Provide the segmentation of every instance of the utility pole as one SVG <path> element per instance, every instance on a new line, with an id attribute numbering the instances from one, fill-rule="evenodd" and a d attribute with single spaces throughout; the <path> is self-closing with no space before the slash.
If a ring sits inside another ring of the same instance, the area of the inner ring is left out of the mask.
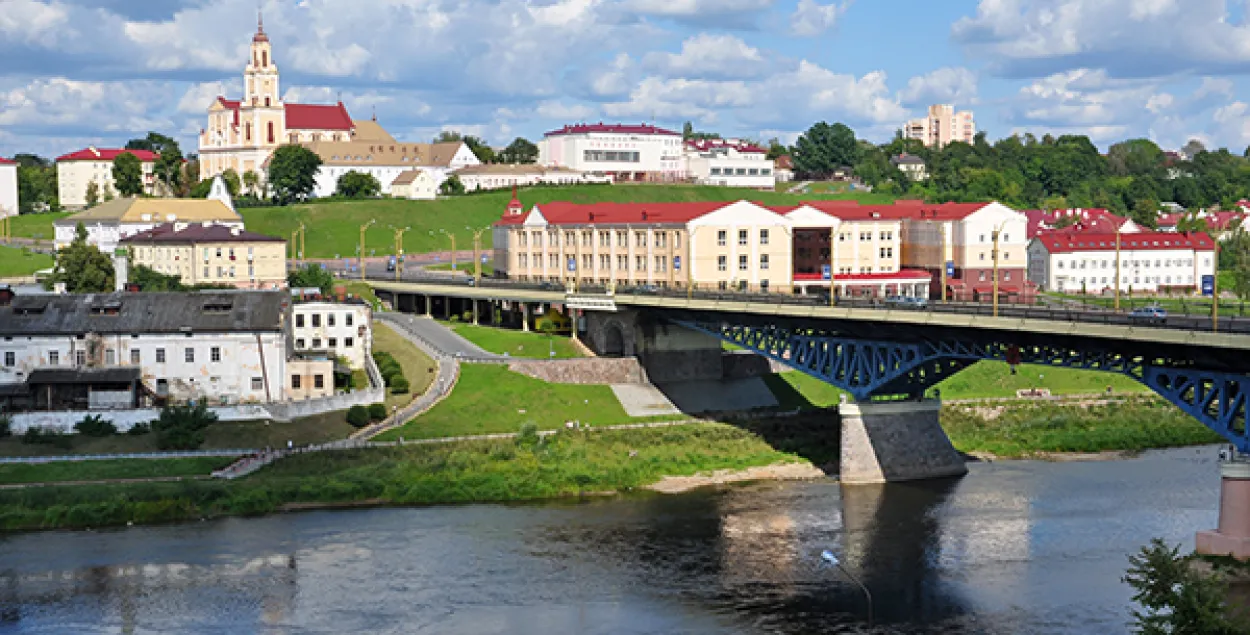
<path id="1" fill-rule="evenodd" d="M 411 229 L 409 226 L 404 228 L 393 228 L 395 233 L 394 239 L 396 256 L 395 279 L 400 280 L 402 273 L 404 251 L 403 248 L 403 236 L 405 232 Z"/>
<path id="2" fill-rule="evenodd" d="M 299 226 L 300 247 L 299 248 L 298 259 L 302 261 L 306 256 L 306 226 L 301 222 Z"/>
<path id="3" fill-rule="evenodd" d="M 999 258 L 999 240 L 1001 225 L 992 232 L 993 243 L 992 248 L 993 271 L 992 275 L 993 297 L 993 317 L 997 317 L 998 313 L 999 297 L 998 298 L 999 288 L 998 272 Z"/>
<path id="4" fill-rule="evenodd" d="M 1212 237 L 1214 248 L 1213 256 L 1214 256 L 1212 273 L 1213 279 L 1212 329 L 1213 332 L 1218 332 L 1218 326 L 1219 287 L 1218 283 L 1219 255 L 1220 246 L 1217 238 Z"/>
<path id="5" fill-rule="evenodd" d="M 486 227 L 475 230 L 465 227 L 473 232 L 473 237 L 474 261 L 475 266 L 474 270 L 476 279 L 480 280 L 482 277 L 482 235 L 491 227 Z"/>
<path id="6" fill-rule="evenodd" d="M 358 261 L 360 272 L 360 279 L 365 280 L 366 276 L 365 253 L 365 240 L 366 230 L 376 222 L 374 218 L 368 222 L 360 226 L 360 239 Z"/>
<path id="7" fill-rule="evenodd" d="M 298 252 L 298 230 L 293 230 L 291 234 L 290 249 L 290 259 L 294 264 L 298 265 L 298 260 L 297 256 Z"/>
<path id="8" fill-rule="evenodd" d="M 1120 312 L 1120 286 L 1122 282 L 1121 269 L 1121 227 L 1117 226 L 1116 233 L 1115 275 L 1114 296 L 1114 311 Z"/>
<path id="9" fill-rule="evenodd" d="M 453 271 L 457 271 L 457 261 L 456 240 L 454 234 L 446 231 L 445 229 L 440 229 L 439 231 L 450 238 L 451 248 L 450 262 Z"/>

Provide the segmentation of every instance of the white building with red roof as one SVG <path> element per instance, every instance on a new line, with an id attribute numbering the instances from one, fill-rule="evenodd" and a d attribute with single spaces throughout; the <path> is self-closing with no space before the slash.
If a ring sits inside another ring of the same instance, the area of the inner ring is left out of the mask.
<path id="1" fill-rule="evenodd" d="M 0 157 L 0 218 L 19 215 L 19 198 L 17 180 L 17 164 L 13 161 Z"/>
<path id="2" fill-rule="evenodd" d="M 649 182 L 674 182 L 687 180 L 684 164 L 682 135 L 676 132 L 645 124 L 634 125 L 597 123 L 570 125 L 546 133 L 539 143 L 539 163 L 545 166 L 567 168 L 600 176 L 609 176 L 616 181 Z"/>
<path id="3" fill-rule="evenodd" d="M 352 120 L 342 102 L 326 105 L 287 103 L 281 99 L 279 71 L 272 54 L 272 46 L 261 22 L 251 44 L 250 57 L 244 71 L 244 97 L 236 101 L 218 96 L 208 108 L 208 121 L 199 138 L 200 178 L 207 179 L 231 169 L 241 175 L 251 170 L 263 178 L 265 162 L 275 149 L 283 144 L 353 141 L 358 123 Z"/>
<path id="4" fill-rule="evenodd" d="M 682 152 L 687 176 L 696 183 L 713 185 L 773 190 L 776 184 L 773 161 L 767 158 L 767 150 L 751 143 L 735 139 L 699 139 L 686 141 Z"/>
<path id="5" fill-rule="evenodd" d="M 81 150 L 63 155 L 56 159 L 58 190 L 58 198 L 61 205 L 68 209 L 82 209 L 88 206 L 87 194 L 90 186 L 93 182 L 97 189 L 98 202 L 118 196 L 113 175 L 114 160 L 122 154 L 130 153 L 140 160 L 144 192 L 151 195 L 156 189 L 155 162 L 158 157 L 156 153 L 145 150 L 111 149 L 90 146 Z"/>
<path id="6" fill-rule="evenodd" d="M 1181 233 L 1150 231 L 1120 233 L 1066 228 L 1042 232 L 1032 239 L 1028 248 L 1030 281 L 1046 290 L 1070 293 L 1109 293 L 1116 287 L 1117 276 L 1121 292 L 1191 292 L 1200 288 L 1204 276 L 1214 276 L 1214 241 L 1205 233 Z"/>

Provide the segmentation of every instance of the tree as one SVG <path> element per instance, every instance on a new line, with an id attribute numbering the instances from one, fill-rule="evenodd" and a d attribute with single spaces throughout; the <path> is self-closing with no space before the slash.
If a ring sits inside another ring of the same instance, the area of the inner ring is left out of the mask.
<path id="1" fill-rule="evenodd" d="M 181 283 L 180 276 L 162 274 L 149 267 L 142 265 L 133 265 L 129 273 L 129 282 L 135 285 L 143 292 L 162 292 L 183 291 L 188 288 Z"/>
<path id="2" fill-rule="evenodd" d="M 459 132 L 450 130 L 443 130 L 433 140 L 434 143 L 442 143 L 463 141 L 463 137 Z"/>
<path id="3" fill-rule="evenodd" d="M 216 414 L 208 410 L 206 402 L 202 400 L 193 405 L 187 406 L 173 405 L 163 408 L 157 420 L 153 422 L 152 429 L 156 434 L 156 446 L 162 450 L 195 450 L 203 443 L 205 435 L 204 430 L 219 419 Z"/>
<path id="4" fill-rule="evenodd" d="M 132 139 L 126 144 L 125 149 L 134 150 L 144 150 L 153 152 L 158 154 L 162 154 L 169 148 L 178 148 L 178 143 L 171 137 L 155 132 L 149 132 L 146 137 L 139 139 Z"/>
<path id="5" fill-rule="evenodd" d="M 368 198 L 377 197 L 381 191 L 381 185 L 373 175 L 352 170 L 339 177 L 336 187 L 336 194 L 348 198 Z"/>
<path id="6" fill-rule="evenodd" d="M 826 178 L 837 169 L 854 165 L 856 161 L 858 148 L 854 132 L 844 124 L 838 123 L 831 126 L 823 121 L 814 125 L 805 133 L 799 137 L 794 147 L 792 157 L 797 172 L 805 176 L 817 178 Z"/>
<path id="7" fill-rule="evenodd" d="M 1199 154 L 1207 151 L 1205 146 L 1199 139 L 1191 139 L 1181 148 L 1181 152 L 1190 160 L 1192 160 Z"/>
<path id="8" fill-rule="evenodd" d="M 220 175 L 227 190 L 232 198 L 236 197 L 240 194 L 241 188 L 241 180 L 237 172 L 232 168 L 228 168 Z M 210 178 L 209 183 L 209 190 L 211 193 L 211 185 L 212 181 Z"/>
<path id="9" fill-rule="evenodd" d="M 283 145 L 277 149 L 271 157 L 268 172 L 268 181 L 278 202 L 284 205 L 303 200 L 312 194 L 316 184 L 315 177 L 322 163 L 318 155 L 305 147 L 297 145 Z"/>
<path id="10" fill-rule="evenodd" d="M 683 130 L 682 134 L 683 140 L 689 140 L 693 137 L 694 131 L 693 123 L 690 121 L 686 121 L 683 125 Z"/>
<path id="11" fill-rule="evenodd" d="M 319 265 L 310 264 L 290 272 L 288 276 L 288 285 L 292 288 L 319 288 L 323 294 L 329 295 L 334 283 L 334 279 L 331 273 Z"/>
<path id="12" fill-rule="evenodd" d="M 142 172 L 142 166 L 140 161 L 133 153 L 125 152 L 118 155 L 113 161 L 112 172 L 115 187 L 120 195 L 124 197 L 131 197 L 140 195 L 143 191 Z"/>
<path id="13" fill-rule="evenodd" d="M 117 428 L 111 421 L 105 420 L 99 415 L 88 415 L 74 425 L 75 431 L 85 436 L 94 437 L 108 437 L 117 433 Z"/>
<path id="14" fill-rule="evenodd" d="M 14 156 L 14 160 L 18 165 L 17 172 L 19 196 L 19 213 L 24 214 L 59 210 L 57 177 L 55 164 L 50 161 L 33 154 L 20 153 Z"/>
<path id="15" fill-rule="evenodd" d="M 82 223 L 77 224 L 75 238 L 71 244 L 57 252 L 53 274 L 45 284 L 50 288 L 56 283 L 65 283 L 68 293 L 99 293 L 112 292 L 114 288 L 114 273 L 112 261 L 95 246 L 87 244 L 88 232 Z"/>
<path id="16" fill-rule="evenodd" d="M 255 171 L 251 170 L 246 170 L 242 176 L 242 183 L 247 194 L 254 197 L 257 196 L 257 191 L 259 184 L 259 177 Z"/>
<path id="17" fill-rule="evenodd" d="M 776 138 L 771 138 L 768 143 L 768 149 L 766 158 L 770 160 L 775 160 L 784 155 L 789 154 L 789 149 L 785 146 Z"/>
<path id="18" fill-rule="evenodd" d="M 443 195 L 457 195 L 465 193 L 465 188 L 458 176 L 453 174 L 446 179 L 439 187 L 439 193 Z"/>
<path id="19" fill-rule="evenodd" d="M 1230 617 L 1225 597 L 1226 584 L 1219 574 L 1200 573 L 1193 565 L 1194 556 L 1180 557 L 1178 547 L 1169 548 L 1162 540 L 1156 538 L 1138 553 L 1129 557 L 1130 567 L 1122 580 L 1134 589 L 1133 601 L 1143 608 L 1132 612 L 1137 632 L 1146 635 L 1182 634 L 1207 635 L 1232 635 L 1245 632 L 1246 624 L 1241 620 Z"/>
<path id="20" fill-rule="evenodd" d="M 371 421 L 369 409 L 366 406 L 357 404 L 350 407 L 346 414 L 346 419 L 349 424 L 356 428 L 362 428 L 368 425 Z"/>
<path id="21" fill-rule="evenodd" d="M 1133 139 L 1111 145 L 1108 150 L 1107 159 L 1112 174 L 1123 176 L 1150 175 L 1158 174 L 1163 165 L 1165 157 L 1161 149 L 1153 142 L 1147 139 Z"/>
<path id="22" fill-rule="evenodd" d="M 211 192 L 212 185 L 213 181 L 211 180 L 202 180 L 196 183 L 190 190 L 188 195 L 192 198 L 205 199 Z"/>
<path id="23" fill-rule="evenodd" d="M 176 141 L 169 139 L 166 143 L 162 144 L 157 158 L 154 164 L 154 171 L 158 179 L 165 185 L 168 192 L 175 195 L 181 188 L 183 177 L 182 173 L 184 158 Z M 150 132 L 149 137 L 155 134 Z"/>
<path id="24" fill-rule="evenodd" d="M 474 136 L 464 136 L 463 141 L 475 155 L 478 159 L 483 164 L 496 162 L 497 158 L 494 151 L 486 142 L 479 138 Z"/>
<path id="25" fill-rule="evenodd" d="M 536 162 L 538 157 L 539 151 L 537 146 L 533 143 L 523 138 L 518 137 L 499 154 L 498 158 L 501 163 L 520 164 L 531 164 Z"/>
<path id="26" fill-rule="evenodd" d="M 100 199 L 100 188 L 96 181 L 93 179 L 88 182 L 85 195 L 86 205 L 89 208 L 93 207 L 99 203 Z"/>

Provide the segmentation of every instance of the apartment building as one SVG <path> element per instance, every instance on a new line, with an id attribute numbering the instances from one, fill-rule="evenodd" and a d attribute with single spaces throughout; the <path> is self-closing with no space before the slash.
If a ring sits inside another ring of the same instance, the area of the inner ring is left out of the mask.
<path id="1" fill-rule="evenodd" d="M 67 246 L 75 239 L 78 224 L 87 230 L 87 242 L 109 255 L 114 251 L 121 240 L 164 224 L 180 229 L 193 225 L 221 225 L 228 228 L 243 229 L 243 218 L 236 212 L 224 186 L 218 181 L 214 186 L 214 192 L 206 199 L 161 199 L 127 198 L 113 200 L 54 222 L 54 243 L 57 250 Z"/>
<path id="2" fill-rule="evenodd" d="M 797 293 L 807 293 L 814 289 L 832 290 L 836 296 L 871 296 L 902 295 L 929 298 L 932 275 L 924 270 L 902 268 L 902 231 L 904 220 L 902 211 L 885 206 L 861 206 L 852 201 L 822 201 L 808 203 L 784 212 L 794 227 L 794 285 Z"/>
<path id="3" fill-rule="evenodd" d="M 179 228 L 173 224 L 164 224 L 122 239 L 118 245 L 126 249 L 131 265 L 143 265 L 165 275 L 177 275 L 186 285 L 224 285 L 244 289 L 282 289 L 287 287 L 286 243 L 284 239 L 246 231 L 240 228 L 203 223 Z"/>
<path id="4" fill-rule="evenodd" d="M 19 200 L 16 162 L 0 157 L 0 218 L 11 216 L 19 215 Z"/>
<path id="5" fill-rule="evenodd" d="M 570 125 L 546 133 L 539 145 L 539 165 L 562 167 L 599 176 L 609 176 L 615 181 L 680 181 L 685 179 L 683 160 L 683 141 L 680 133 L 645 124 L 635 125 L 597 123 Z"/>
<path id="6" fill-rule="evenodd" d="M 683 156 L 688 176 L 697 183 L 722 186 L 764 189 L 773 189 L 778 181 L 774 172 L 774 162 L 768 159 L 766 150 L 753 144 L 735 139 L 702 139 L 685 141 Z"/>
<path id="7" fill-rule="evenodd" d="M 934 276 L 933 296 L 941 294 L 942 270 L 946 271 L 947 299 L 978 301 L 992 298 L 995 269 L 998 273 L 998 289 L 1000 294 L 1009 298 L 1027 300 L 1037 291 L 1027 280 L 1027 216 L 1000 203 L 958 203 L 928 204 L 921 201 L 897 201 L 892 207 L 903 216 L 903 267 L 928 271 Z"/>
<path id="8" fill-rule="evenodd" d="M 1031 241 L 1028 248 L 1028 276 L 1033 283 L 1046 290 L 1070 293 L 1104 293 L 1112 291 L 1117 286 L 1117 256 L 1120 292 L 1192 292 L 1202 287 L 1203 278 L 1214 276 L 1215 245 L 1211 237 L 1204 233 L 1183 233 L 1144 231 L 1115 233 L 1068 228 L 1060 230 L 1042 232 Z"/>
<path id="9" fill-rule="evenodd" d="M 363 301 L 357 300 L 342 302 L 314 301 L 297 301 L 293 308 L 293 351 L 298 354 L 309 354 L 322 353 L 334 358 L 345 358 L 353 370 L 363 369 L 371 352 L 372 335 L 371 328 L 371 307 Z"/>
<path id="10" fill-rule="evenodd" d="M 926 117 L 910 120 L 904 124 L 903 133 L 905 138 L 921 140 L 927 147 L 942 148 L 954 141 L 970 144 L 974 141 L 976 130 L 974 116 L 971 111 L 956 111 L 952 105 L 946 104 L 929 106 Z"/>
<path id="11" fill-rule="evenodd" d="M 153 195 L 156 185 L 154 166 L 158 155 L 152 151 L 121 149 L 102 149 L 92 146 L 60 157 L 56 159 L 59 204 L 68 209 L 83 209 L 89 204 L 87 194 L 90 184 L 94 183 L 97 189 L 98 201 L 103 201 L 107 195 L 115 198 L 118 194 L 113 176 L 113 166 L 115 158 L 125 153 L 133 154 L 140 161 L 144 193 Z"/>

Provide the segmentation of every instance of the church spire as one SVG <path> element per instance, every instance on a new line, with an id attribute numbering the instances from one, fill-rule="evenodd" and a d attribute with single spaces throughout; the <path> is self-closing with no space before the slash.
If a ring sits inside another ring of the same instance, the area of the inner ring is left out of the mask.
<path id="1" fill-rule="evenodd" d="M 258 29 L 253 39 L 253 42 L 268 42 L 268 35 L 264 32 L 263 21 L 263 14 L 259 8 L 258 10 Z"/>

